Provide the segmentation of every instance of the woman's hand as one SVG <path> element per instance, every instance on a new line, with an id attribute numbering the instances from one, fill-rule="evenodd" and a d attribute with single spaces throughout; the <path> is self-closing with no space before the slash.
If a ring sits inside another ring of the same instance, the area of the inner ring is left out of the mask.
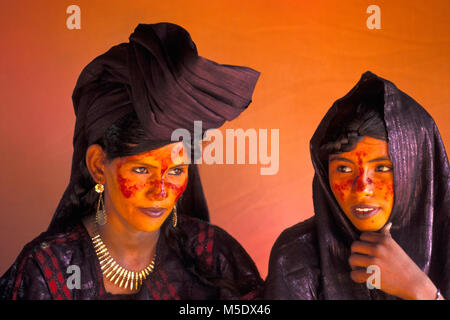
<path id="1" fill-rule="evenodd" d="M 349 259 L 350 266 L 352 267 L 351 277 L 354 282 L 361 283 L 365 282 L 370 275 L 366 272 L 366 268 L 371 265 L 377 266 L 380 271 L 380 290 L 392 295 L 405 299 L 422 300 L 435 300 L 437 289 L 428 277 L 403 250 L 395 241 L 391 236 L 389 230 L 392 224 L 388 223 L 380 232 L 363 232 L 360 237 L 361 240 L 352 242 L 351 251 L 352 253 Z"/>

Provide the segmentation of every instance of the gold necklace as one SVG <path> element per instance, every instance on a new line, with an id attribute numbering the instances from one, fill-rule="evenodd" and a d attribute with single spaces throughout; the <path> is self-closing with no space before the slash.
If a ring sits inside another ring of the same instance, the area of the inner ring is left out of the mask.
<path id="1" fill-rule="evenodd" d="M 131 271 L 119 265 L 110 254 L 106 246 L 103 242 L 97 229 L 96 231 L 96 235 L 91 238 L 98 258 L 100 263 L 101 269 L 104 276 L 108 280 L 121 288 L 123 287 L 132 291 L 134 290 L 138 290 L 144 280 L 153 272 L 156 256 L 156 251 L 152 260 L 148 266 L 142 270 L 137 272 L 135 271 Z"/>

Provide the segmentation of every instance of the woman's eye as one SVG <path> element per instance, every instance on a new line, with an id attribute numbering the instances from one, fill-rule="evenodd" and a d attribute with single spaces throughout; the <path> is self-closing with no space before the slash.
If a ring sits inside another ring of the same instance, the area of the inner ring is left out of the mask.
<path id="1" fill-rule="evenodd" d="M 147 174 L 148 172 L 148 170 L 144 167 L 136 167 L 131 170 L 134 172 L 140 174 Z"/>
<path id="2" fill-rule="evenodd" d="M 385 165 L 380 165 L 376 167 L 375 171 L 378 172 L 387 172 L 392 171 L 392 167 Z"/>
<path id="3" fill-rule="evenodd" d="M 337 171 L 339 172 L 348 173 L 352 172 L 351 168 L 347 166 L 341 165 L 337 167 Z"/>
<path id="4" fill-rule="evenodd" d="M 169 175 L 173 175 L 177 176 L 182 174 L 183 173 L 183 169 L 179 168 L 175 168 L 171 169 L 168 173 Z"/>

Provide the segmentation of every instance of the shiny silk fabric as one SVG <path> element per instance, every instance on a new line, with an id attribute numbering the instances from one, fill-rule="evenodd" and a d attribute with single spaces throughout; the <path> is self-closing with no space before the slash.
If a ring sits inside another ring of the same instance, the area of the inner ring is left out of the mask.
<path id="1" fill-rule="evenodd" d="M 354 88 L 345 96 L 334 103 L 321 122 L 311 140 L 310 146 L 311 156 L 315 171 L 313 183 L 313 196 L 315 215 L 310 219 L 285 230 L 276 241 L 271 253 L 268 276 L 266 282 L 265 297 L 269 299 L 397 299 L 377 289 L 368 289 L 365 283 L 361 284 L 354 283 L 349 276 L 351 271 L 348 261 L 351 243 L 359 238 L 360 232 L 354 227 L 341 210 L 329 186 L 328 170 L 327 163 L 319 157 L 319 148 L 323 145 L 328 133 L 345 119 L 352 116 L 359 102 L 365 99 L 375 99 L 380 96 L 384 98 L 384 117 L 388 134 L 389 154 L 393 164 L 394 180 L 394 206 L 389 220 L 392 224 L 391 233 L 394 239 L 420 268 L 425 272 L 446 298 L 450 297 L 450 273 L 449 180 L 449 167 L 447 155 L 435 122 L 427 112 L 415 101 L 397 88 L 394 84 L 367 71 Z"/>
<path id="2" fill-rule="evenodd" d="M 106 292 L 100 267 L 90 236 L 81 223 L 63 233 L 44 233 L 25 246 L 15 262 L 0 280 L 0 299 L 36 300 L 51 299 L 59 300 L 74 299 L 90 300 L 99 299 L 174 300 L 246 299 L 252 299 L 260 295 L 263 282 L 253 261 L 237 241 L 223 230 L 199 219 L 181 216 L 176 227 L 181 228 L 188 236 L 185 246 L 196 258 L 198 263 L 205 265 L 210 271 L 211 275 L 226 279 L 237 285 L 238 292 L 233 292 L 227 289 L 214 287 L 200 282 L 196 276 L 186 270 L 176 254 L 168 247 L 164 236 L 159 237 L 156 254 L 155 269 L 145 281 L 136 294 L 111 294 Z M 80 267 L 81 282 L 79 288 L 71 288 L 66 284 L 73 282 L 68 278 L 74 273 L 67 268 L 72 265 Z"/>

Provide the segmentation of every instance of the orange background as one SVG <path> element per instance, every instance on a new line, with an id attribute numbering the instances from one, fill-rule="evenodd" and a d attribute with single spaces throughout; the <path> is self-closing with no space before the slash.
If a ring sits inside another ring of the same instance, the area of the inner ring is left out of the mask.
<path id="1" fill-rule="evenodd" d="M 78 75 L 88 62 L 117 43 L 126 42 L 137 23 L 173 22 L 186 28 L 190 33 L 201 55 L 222 63 L 250 66 L 262 72 L 254 94 L 254 102 L 236 121 L 226 124 L 224 128 L 280 129 L 279 173 L 272 176 L 260 176 L 260 165 L 233 165 L 201 166 L 201 173 L 213 223 L 225 229 L 243 245 L 254 259 L 261 273 L 265 278 L 271 246 L 282 230 L 313 215 L 311 184 L 313 173 L 309 152 L 309 140 L 322 117 L 334 101 L 349 91 L 364 71 L 369 70 L 392 81 L 426 108 L 436 121 L 447 146 L 450 140 L 450 126 L 448 122 L 450 33 L 448 20 L 450 0 L 370 1 L 228 0 L 102 1 L 96 0 L 48 1 L 18 0 L 1 2 L 1 13 L 0 140 L 1 160 L 0 274 L 4 272 L 14 261 L 24 244 L 46 229 L 69 178 L 74 120 L 71 96 Z M 81 30 L 67 30 L 66 25 L 66 9 L 71 3 L 81 7 Z M 367 8 L 371 3 L 381 7 L 381 30 L 370 30 L 366 28 Z"/>

